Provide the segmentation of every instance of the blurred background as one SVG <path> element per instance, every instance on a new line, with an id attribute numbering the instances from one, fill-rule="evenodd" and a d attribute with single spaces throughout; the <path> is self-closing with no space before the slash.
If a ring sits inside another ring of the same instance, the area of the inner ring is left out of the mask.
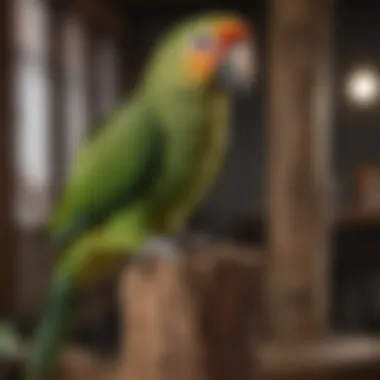
<path id="1" fill-rule="evenodd" d="M 248 100 L 236 104 L 233 122 L 233 146 L 225 169 L 219 181 L 188 225 L 191 232 L 211 240 L 229 239 L 240 245 L 266 246 L 265 222 L 267 217 L 267 176 L 266 73 L 267 6 L 265 1 L 221 1 L 216 4 L 209 0 L 201 2 L 187 0 L 179 6 L 157 1 L 155 5 L 119 0 L 100 1 L 72 0 L 2 0 L 0 25 L 6 32 L 0 42 L 1 111 L 0 162 L 0 239 L 2 250 L 0 257 L 0 311 L 3 316 L 12 316 L 26 333 L 30 331 L 38 317 L 47 288 L 54 256 L 41 235 L 41 227 L 64 181 L 74 155 L 85 135 L 96 128 L 128 94 L 136 83 L 153 44 L 175 21 L 189 14 L 208 9 L 235 9 L 250 17 L 255 25 L 261 70 L 257 84 Z M 332 270 L 329 291 L 331 295 L 331 322 L 337 331 L 380 333 L 380 95 L 380 3 L 365 0 L 359 1 L 342 0 L 335 3 L 331 50 L 333 71 L 332 86 L 332 176 L 330 185 L 332 199 L 333 231 Z M 112 325 L 112 285 L 88 304 L 77 338 L 91 340 L 100 325 Z"/>

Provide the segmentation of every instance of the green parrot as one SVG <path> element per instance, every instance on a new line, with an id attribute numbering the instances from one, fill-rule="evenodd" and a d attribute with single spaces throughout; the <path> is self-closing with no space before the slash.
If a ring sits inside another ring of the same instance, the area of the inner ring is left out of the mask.
<path id="1" fill-rule="evenodd" d="M 225 158 L 229 139 L 228 128 L 232 97 L 237 90 L 249 88 L 255 73 L 255 66 L 251 26 L 243 17 L 227 12 L 217 12 L 193 16 L 175 26 L 159 43 L 148 64 L 141 83 L 134 91 L 131 97 L 106 124 L 91 135 L 80 152 L 48 226 L 51 238 L 58 246 L 61 252 L 54 270 L 51 291 L 26 368 L 25 380 L 41 380 L 54 372 L 62 345 L 69 333 L 79 295 L 87 287 L 92 285 L 111 273 L 125 255 L 139 251 L 151 236 L 175 236 L 216 178 Z"/>

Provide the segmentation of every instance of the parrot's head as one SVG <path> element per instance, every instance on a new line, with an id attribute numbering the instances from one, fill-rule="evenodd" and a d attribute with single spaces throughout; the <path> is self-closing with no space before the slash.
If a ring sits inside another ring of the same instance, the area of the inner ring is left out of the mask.
<path id="1" fill-rule="evenodd" d="M 242 17 L 230 12 L 222 12 L 196 16 L 181 23 L 170 32 L 159 47 L 154 59 L 156 73 L 165 78 L 166 83 L 174 82 L 169 77 L 186 84 L 201 87 L 214 86 L 219 88 L 234 91 L 248 89 L 254 80 L 257 66 L 251 25 Z"/>

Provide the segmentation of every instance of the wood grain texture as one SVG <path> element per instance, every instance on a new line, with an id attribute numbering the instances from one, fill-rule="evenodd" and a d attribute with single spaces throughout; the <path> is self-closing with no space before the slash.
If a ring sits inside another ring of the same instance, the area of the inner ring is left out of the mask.
<path id="1" fill-rule="evenodd" d="M 268 327 L 270 338 L 282 340 L 301 340 L 323 335 L 327 328 L 327 303 L 328 269 L 329 188 L 329 110 L 328 69 L 330 0 L 271 0 L 269 16 L 269 107 L 268 111 L 269 133 L 269 238 L 270 256 L 268 274 Z"/>
<path id="2" fill-rule="evenodd" d="M 325 379 L 327 375 L 336 379 L 378 379 L 380 371 L 380 340 L 364 337 L 331 337 L 330 339 L 310 342 L 301 344 L 292 344 L 262 343 L 258 344 L 254 352 L 257 369 L 253 375 L 251 380 L 298 379 Z M 117 375 L 122 368 L 119 361 L 103 359 L 86 350 L 76 347 L 67 347 L 61 361 L 61 380 L 91 379 L 98 380 L 117 380 Z M 16 357 L 4 359 L 0 357 L 0 378 L 6 380 L 17 378 L 8 375 L 19 373 L 20 365 L 27 355 L 27 349 L 22 349 Z M 230 359 L 223 365 L 230 366 Z"/>
<path id="3" fill-rule="evenodd" d="M 186 265 L 172 263 L 162 260 L 153 261 L 143 268 L 132 266 L 125 271 L 121 285 L 120 300 L 123 310 L 123 343 L 119 367 L 119 379 L 162 380 L 179 379 L 183 380 L 202 379 L 250 379 L 252 375 L 253 342 L 252 338 L 255 324 L 253 316 L 254 306 L 259 298 L 255 296 L 258 284 L 258 265 L 254 255 L 236 252 L 222 253 L 219 248 L 217 254 L 198 252 L 192 255 Z"/>
<path id="4" fill-rule="evenodd" d="M 14 188 L 12 146 L 12 130 L 13 126 L 12 121 L 13 117 L 12 102 L 12 54 L 12 38 L 11 34 L 12 28 L 12 4 L 10 0 L 5 0 L 0 3 L 0 89 L 1 87 L 0 96 L 0 244 L 1 248 L 0 259 L 0 316 L 11 316 L 13 312 L 14 281 L 15 261 L 15 227 L 12 215 L 12 209 L 14 198 Z"/>

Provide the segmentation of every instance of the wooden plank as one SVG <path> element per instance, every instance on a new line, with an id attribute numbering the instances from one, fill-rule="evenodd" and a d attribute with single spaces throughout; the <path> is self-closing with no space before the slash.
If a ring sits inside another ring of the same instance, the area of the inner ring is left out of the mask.
<path id="1" fill-rule="evenodd" d="M 380 342 L 378 339 L 362 337 L 344 337 L 336 338 L 332 337 L 329 339 L 299 344 L 282 344 L 270 343 L 261 345 L 257 351 L 261 374 L 270 377 L 291 375 L 292 376 L 315 373 L 320 376 L 324 373 L 340 373 L 352 371 L 363 370 L 367 368 L 377 368 L 378 373 L 380 373 Z"/>
<path id="2" fill-rule="evenodd" d="M 12 61 L 11 50 L 11 29 L 12 14 L 11 3 L 9 0 L 0 1 L 0 89 L 0 165 L 0 244 L 1 248 L 0 261 L 0 316 L 9 316 L 13 311 L 15 248 L 15 229 L 12 216 L 12 212 L 14 188 L 12 153 L 12 109 L 11 98 L 12 100 L 11 85 L 12 76 L 11 67 Z"/>
<path id="3" fill-rule="evenodd" d="M 331 337 L 330 339 L 299 344 L 282 344 L 262 343 L 257 345 L 254 359 L 257 366 L 257 370 L 252 379 L 297 378 L 309 379 L 313 373 L 314 378 L 323 378 L 327 374 L 341 375 L 346 374 L 343 378 L 347 379 L 349 374 L 356 374 L 352 379 L 363 378 L 362 374 L 368 371 L 375 372 L 379 377 L 380 369 L 380 340 L 367 337 Z M 96 379 L 117 379 L 116 374 L 121 368 L 122 359 L 106 359 L 98 356 L 94 353 L 80 347 L 68 346 L 63 355 L 61 362 L 61 378 L 70 380 L 87 378 Z M 12 365 L 20 367 L 20 363 L 24 361 L 27 355 L 28 349 L 24 346 L 15 357 L 0 358 L 0 368 L 5 368 L 6 362 L 9 369 Z"/>
<path id="4" fill-rule="evenodd" d="M 328 188 L 329 184 L 328 163 L 329 138 L 328 125 L 328 95 L 327 82 L 330 0 L 271 0 L 270 5 L 269 28 L 269 107 L 268 112 L 270 133 L 269 138 L 270 153 L 269 162 L 269 236 L 270 256 L 268 272 L 268 309 L 269 333 L 272 339 L 306 339 L 325 333 L 327 326 L 327 296 L 328 274 L 327 270 L 328 240 Z"/>

